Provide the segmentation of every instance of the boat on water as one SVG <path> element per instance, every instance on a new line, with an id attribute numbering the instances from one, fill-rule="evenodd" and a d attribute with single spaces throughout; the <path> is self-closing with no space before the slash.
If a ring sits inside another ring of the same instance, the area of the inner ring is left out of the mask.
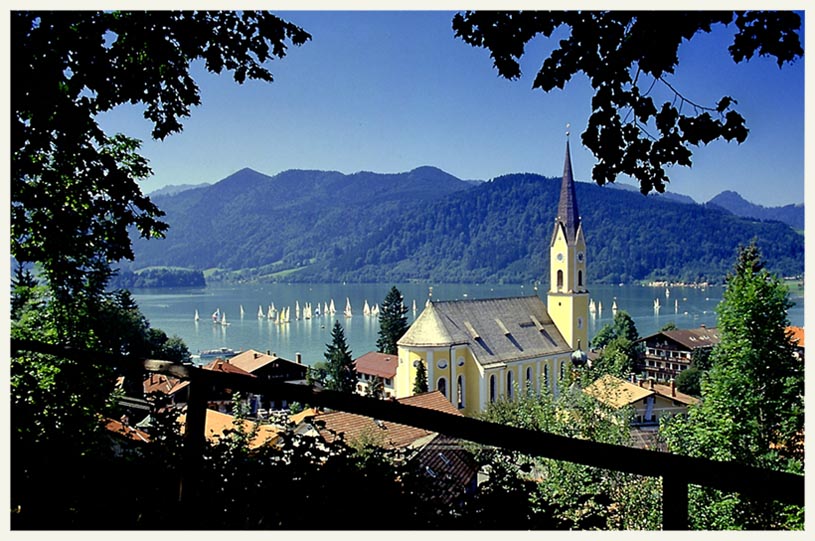
<path id="1" fill-rule="evenodd" d="M 199 313 L 197 309 L 195 311 L 194 317 L 194 321 L 196 321 L 196 322 L 200 320 Z"/>
<path id="2" fill-rule="evenodd" d="M 370 311 L 370 315 L 375 317 L 379 315 L 379 306 L 378 304 L 374 304 Z"/>
<path id="3" fill-rule="evenodd" d="M 220 321 L 220 325 L 224 326 L 228 326 L 231 324 L 227 322 L 225 311 L 224 313 L 223 311 L 222 316 Z"/>
<path id="4" fill-rule="evenodd" d="M 344 311 L 345 318 L 346 317 L 352 317 L 352 310 L 349 297 L 347 297 L 346 300 L 346 305 Z"/>
<path id="5" fill-rule="evenodd" d="M 367 301 L 367 299 L 365 299 L 364 303 L 363 314 L 367 316 L 371 315 L 371 309 Z"/>
<path id="6" fill-rule="evenodd" d="M 223 347 L 219 347 L 221 348 L 216 348 L 204 350 L 199 351 L 198 356 L 202 360 L 219 358 L 228 358 L 236 355 L 241 352 L 239 350 L 237 351 L 231 348 Z"/>
<path id="7" fill-rule="evenodd" d="M 657 296 L 654 301 L 654 312 L 659 312 L 661 306 L 659 298 Z"/>
<path id="8" fill-rule="evenodd" d="M 416 300 L 414 299 L 412 303 L 412 310 L 414 314 L 417 310 Z"/>
<path id="9" fill-rule="evenodd" d="M 240 317 L 243 318 L 245 313 L 242 305 L 240 305 Z"/>
<path id="10" fill-rule="evenodd" d="M 261 305 L 259 305 L 257 317 L 259 318 L 257 319 L 263 319 L 265 316 Z"/>
<path id="11" fill-rule="evenodd" d="M 333 297 L 330 301 L 328 314 L 329 313 L 332 314 L 336 313 L 335 305 L 334 302 Z"/>

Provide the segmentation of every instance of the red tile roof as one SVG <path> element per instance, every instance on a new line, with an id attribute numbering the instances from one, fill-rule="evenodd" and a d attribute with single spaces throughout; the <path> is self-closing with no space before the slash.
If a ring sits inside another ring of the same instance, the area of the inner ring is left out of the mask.
<path id="1" fill-rule="evenodd" d="M 110 432 L 114 433 L 128 439 L 139 442 L 149 442 L 150 438 L 149 434 L 139 429 L 128 426 L 117 420 L 107 418 L 104 421 L 104 428 Z"/>
<path id="2" fill-rule="evenodd" d="M 236 374 L 243 375 L 254 378 L 256 376 L 234 364 L 231 360 L 226 360 L 219 358 L 202 367 L 205 369 L 210 370 L 215 372 Z"/>
<path id="3" fill-rule="evenodd" d="M 385 378 L 392 378 L 396 375 L 398 360 L 398 356 L 377 352 L 369 352 L 354 360 L 356 371 L 361 374 L 365 374 Z"/>
<path id="4" fill-rule="evenodd" d="M 790 326 L 786 328 L 787 332 L 791 337 L 793 344 L 800 348 L 804 348 L 804 339 L 805 337 L 804 328 L 795 326 Z"/>
<path id="5" fill-rule="evenodd" d="M 205 430 L 206 436 L 209 441 L 216 442 L 222 438 L 226 432 L 235 429 L 235 417 L 231 415 L 219 412 L 211 409 L 206 410 Z M 266 424 L 258 425 L 258 430 L 255 436 L 249 443 L 249 448 L 254 449 L 263 445 L 274 444 L 279 438 L 280 429 L 272 425 Z M 183 413 L 177 417 L 177 421 L 181 426 L 181 433 L 183 434 L 185 430 L 186 414 L 186 407 Z M 241 425 L 245 431 L 249 431 L 253 427 L 254 423 L 248 420 L 244 420 Z"/>
<path id="6" fill-rule="evenodd" d="M 334 441 L 340 434 L 344 434 L 344 438 L 348 442 L 361 439 L 367 439 L 386 448 L 401 448 L 409 446 L 424 438 L 428 438 L 436 433 L 424 429 L 387 421 L 383 421 L 360 415 L 340 411 L 316 415 L 311 422 L 320 424 L 315 426 L 323 438 L 328 442 Z M 458 415 L 462 415 L 438 390 L 396 400 L 400 403 Z"/>
<path id="7" fill-rule="evenodd" d="M 143 382 L 143 386 L 144 394 L 147 395 L 157 392 L 169 394 L 172 389 L 179 381 L 177 378 L 167 376 L 162 374 L 151 373 Z"/>

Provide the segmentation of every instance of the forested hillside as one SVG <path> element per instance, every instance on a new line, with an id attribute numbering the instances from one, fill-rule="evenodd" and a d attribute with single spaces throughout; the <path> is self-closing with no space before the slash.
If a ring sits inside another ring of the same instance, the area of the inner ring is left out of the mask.
<path id="1" fill-rule="evenodd" d="M 783 222 L 798 230 L 803 230 L 805 223 L 805 209 L 803 204 L 791 205 L 793 204 L 777 207 L 767 207 L 749 202 L 736 192 L 728 190 L 720 193 L 709 201 L 706 205 L 715 205 L 725 209 L 738 216 L 763 220 L 774 220 Z"/>
<path id="2" fill-rule="evenodd" d="M 473 186 L 439 170 L 427 167 L 397 175 L 362 173 L 347 176 L 337 172 L 287 171 L 272 178 L 246 169 L 210 187 L 156 199 L 172 227 L 165 241 L 137 242 L 136 266 L 164 265 L 217 270 L 214 278 L 305 281 L 393 282 L 418 279 L 445 282 L 527 282 L 548 280 L 548 252 L 561 180 L 532 174 L 512 174 Z M 658 279 L 719 282 L 731 266 L 737 246 L 756 239 L 772 270 L 786 276 L 803 274 L 804 238 L 783 223 L 751 221 L 714 207 L 684 203 L 578 182 L 577 195 L 588 245 L 589 280 L 598 284 Z"/>

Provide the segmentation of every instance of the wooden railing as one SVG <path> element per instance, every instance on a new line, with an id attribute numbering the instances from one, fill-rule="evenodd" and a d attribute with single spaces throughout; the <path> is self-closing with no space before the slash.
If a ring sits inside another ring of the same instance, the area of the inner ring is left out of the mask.
<path id="1" fill-rule="evenodd" d="M 11 340 L 12 351 L 29 351 L 50 354 L 70 359 L 112 363 L 123 369 L 163 374 L 190 380 L 185 433 L 185 450 L 180 497 L 192 506 L 198 496 L 197 478 L 205 439 L 206 393 L 214 386 L 254 393 L 362 415 L 421 428 L 477 443 L 518 451 L 525 454 L 662 479 L 663 530 L 683 530 L 688 528 L 688 487 L 692 484 L 741 494 L 750 499 L 804 505 L 804 476 L 762 469 L 731 462 L 723 462 L 571 438 L 543 432 L 512 427 L 389 401 L 312 388 L 305 385 L 266 382 L 229 373 L 217 373 L 193 365 L 107 354 L 32 341 Z"/>

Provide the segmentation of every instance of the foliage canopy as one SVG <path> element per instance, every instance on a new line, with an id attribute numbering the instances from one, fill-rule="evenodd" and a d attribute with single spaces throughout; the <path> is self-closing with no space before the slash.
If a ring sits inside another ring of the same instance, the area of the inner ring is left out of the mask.
<path id="1" fill-rule="evenodd" d="M 529 41 L 539 34 L 549 38 L 562 26 L 569 31 L 544 60 L 532 86 L 548 92 L 556 88 L 562 89 L 578 73 L 584 73 L 594 89 L 588 126 L 580 138 L 598 159 L 591 176 L 599 185 L 614 181 L 620 174 L 629 175 L 639 181 L 641 193 L 663 192 L 668 178 L 664 168 L 675 165 L 691 166 L 691 148 L 718 139 L 742 143 L 749 133 L 744 118 L 735 110 L 736 100 L 726 95 L 710 106 L 700 105 L 685 97 L 671 85 L 670 78 L 679 64 L 678 48 L 700 33 L 709 33 L 718 25 L 735 24 L 736 31 L 728 51 L 737 64 L 756 55 L 774 57 L 780 67 L 803 56 L 799 35 L 801 20 L 797 13 L 777 11 L 714 12 L 710 11 L 659 11 L 637 12 L 611 11 L 469 11 L 454 15 L 453 26 L 456 36 L 471 45 L 488 49 L 498 74 L 508 79 L 518 79 L 521 74 L 519 62 Z M 672 98 L 659 105 L 651 92 L 657 83 L 667 89 Z"/>

